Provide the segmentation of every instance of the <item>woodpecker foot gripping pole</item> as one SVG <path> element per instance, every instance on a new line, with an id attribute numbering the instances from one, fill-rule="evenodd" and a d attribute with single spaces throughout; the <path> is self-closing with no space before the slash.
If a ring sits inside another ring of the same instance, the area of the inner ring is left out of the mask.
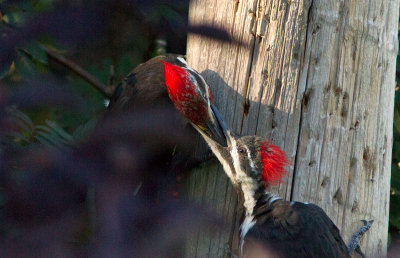
<path id="1" fill-rule="evenodd" d="M 369 230 L 372 225 L 374 221 L 375 220 L 365 221 L 367 220 L 362 220 L 362 221 L 364 225 L 354 234 L 353 235 L 349 244 L 348 245 L 348 249 L 350 257 L 354 251 L 355 251 L 361 255 L 362 257 L 366 257 L 365 256 L 361 250 L 360 247 L 360 241 L 363 235 Z"/>

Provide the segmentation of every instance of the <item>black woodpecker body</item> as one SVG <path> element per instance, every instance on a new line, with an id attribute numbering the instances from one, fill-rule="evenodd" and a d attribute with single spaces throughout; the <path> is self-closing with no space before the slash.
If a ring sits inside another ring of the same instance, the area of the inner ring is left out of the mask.
<path id="1" fill-rule="evenodd" d="M 173 104 L 169 99 L 164 77 L 164 64 L 159 61 L 161 60 L 177 65 L 183 65 L 178 57 L 183 58 L 182 56 L 174 54 L 167 54 L 165 55 L 155 57 L 137 66 L 124 78 L 122 82 L 118 84 L 108 106 L 108 110 L 112 112 L 119 111 L 128 111 L 132 109 L 149 105 L 151 106 L 156 105 L 164 106 L 169 108 L 173 108 Z"/>
<path id="2" fill-rule="evenodd" d="M 284 152 L 278 147 L 273 145 L 268 141 L 257 136 L 234 137 L 228 129 L 218 110 L 213 108 L 226 137 L 228 147 L 222 147 L 206 135 L 201 133 L 223 166 L 225 172 L 230 179 L 241 197 L 245 211 L 240 228 L 241 256 L 249 258 L 270 257 L 349 257 L 354 248 L 349 249 L 344 242 L 337 227 L 321 208 L 313 204 L 287 201 L 267 191 L 266 186 L 280 181 L 285 174 L 285 167 L 288 163 Z"/>
<path id="3" fill-rule="evenodd" d="M 155 145 L 153 155 L 160 155 L 160 162 L 164 162 L 166 168 L 177 173 L 165 176 L 176 178 L 177 186 L 171 185 L 171 193 L 175 196 L 179 195 L 180 185 L 185 171 L 202 163 L 210 155 L 204 147 L 202 152 L 194 148 L 197 135 L 193 128 L 187 125 L 187 119 L 179 113 L 192 114 L 191 118 L 199 118 L 198 126 L 214 140 L 222 144 L 226 141 L 222 131 L 218 126 L 210 107 L 211 93 L 203 78 L 187 64 L 183 56 L 172 54 L 166 54 L 155 57 L 137 66 L 122 81 L 117 87 L 109 103 L 105 119 L 123 116 L 122 120 L 128 123 L 130 114 L 142 114 L 143 121 L 142 126 L 152 132 L 158 128 L 152 128 L 153 121 L 163 120 L 167 114 L 169 121 L 169 126 L 182 129 L 186 137 L 194 141 L 182 143 L 170 149 L 169 153 L 158 153 L 158 149 L 164 149 Z M 185 100 L 187 104 L 176 110 L 170 96 Z M 201 101 L 202 116 L 198 116 L 199 112 L 192 112 L 191 108 L 196 101 Z M 142 181 L 147 182 L 154 180 L 154 173 L 148 173 Z M 148 194 L 155 190 L 145 186 L 149 185 L 143 183 L 142 192 L 144 188 L 148 190 Z M 143 141 L 154 142 L 154 139 L 147 139 L 148 135 L 143 135 Z M 168 141 L 168 137 L 164 136 L 163 140 Z M 154 133 L 148 136 L 154 138 Z M 117 124 L 116 127 L 124 125 Z M 195 92 L 197 94 L 189 94 Z"/>
<path id="4" fill-rule="evenodd" d="M 210 89 L 203 77 L 190 67 L 182 56 L 173 54 L 166 54 L 164 55 L 155 57 L 138 66 L 119 84 L 110 100 L 108 108 L 109 112 L 120 111 L 128 111 L 137 108 L 148 106 L 157 106 L 162 108 L 173 109 L 173 104 L 178 111 L 186 117 L 210 137 L 225 147 L 226 142 L 225 137 L 215 118 L 211 109 L 212 101 L 212 97 Z M 185 126 L 185 122 L 181 123 Z"/>

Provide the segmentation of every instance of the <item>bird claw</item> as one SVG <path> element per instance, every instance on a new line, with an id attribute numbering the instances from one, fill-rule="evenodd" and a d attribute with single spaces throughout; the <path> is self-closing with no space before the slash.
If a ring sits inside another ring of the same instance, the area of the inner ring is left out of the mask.
<path id="1" fill-rule="evenodd" d="M 367 230 L 371 227 L 374 221 L 375 220 L 368 220 L 370 221 L 365 220 L 361 220 L 364 224 L 363 228 L 364 226 L 367 227 L 369 228 Z"/>
<path id="2" fill-rule="evenodd" d="M 361 220 L 362 223 L 363 221 L 363 226 L 354 234 L 353 235 L 350 242 L 348 246 L 348 251 L 350 256 L 354 251 L 358 253 L 363 257 L 365 257 L 364 253 L 361 251 L 360 246 L 360 241 L 364 234 L 369 230 L 372 225 L 374 221 L 375 220 L 368 220 L 370 221 L 365 220 Z"/>
<path id="3" fill-rule="evenodd" d="M 363 253 L 359 245 L 358 245 L 355 250 L 355 252 L 359 254 L 362 258 L 366 258 L 365 254 Z"/>

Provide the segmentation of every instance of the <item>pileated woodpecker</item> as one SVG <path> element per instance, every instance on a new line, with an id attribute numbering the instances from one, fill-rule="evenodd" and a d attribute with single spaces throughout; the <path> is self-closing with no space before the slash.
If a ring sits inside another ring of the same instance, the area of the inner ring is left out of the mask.
<path id="1" fill-rule="evenodd" d="M 172 102 L 167 98 L 169 96 L 179 111 L 206 134 L 222 145 L 226 144 L 225 138 L 211 110 L 212 100 L 211 92 L 207 84 L 200 74 L 199 74 L 190 67 L 182 56 L 173 54 L 165 54 L 167 55 L 157 56 L 138 66 L 118 85 L 113 96 L 111 97 L 108 109 L 112 111 L 129 110 L 139 106 L 148 105 L 161 105 L 166 108 L 170 108 Z"/>
<path id="2" fill-rule="evenodd" d="M 165 81 L 169 96 L 172 101 L 181 114 L 188 118 L 195 128 L 200 130 L 218 142 L 221 146 L 226 146 L 226 142 L 225 137 L 216 119 L 211 107 L 215 108 L 210 89 L 203 77 L 189 66 L 184 59 L 178 57 L 184 66 L 179 66 L 163 61 L 160 62 L 164 63 Z"/>
<path id="3" fill-rule="evenodd" d="M 226 138 L 227 147 L 223 147 L 199 130 L 201 134 L 221 163 L 227 175 L 242 196 L 245 212 L 240 229 L 241 249 L 243 257 L 271 257 L 264 254 L 271 254 L 275 257 L 350 257 L 351 253 L 355 250 L 364 256 L 359 248 L 359 241 L 361 237 L 370 227 L 373 221 L 366 222 L 354 235 L 348 248 L 344 242 L 337 227 L 320 207 L 311 203 L 293 202 L 287 201 L 267 191 L 266 186 L 278 183 L 286 173 L 285 167 L 288 163 L 285 153 L 278 147 L 272 144 L 267 140 L 257 136 L 251 136 L 235 137 L 228 128 L 218 110 L 213 106 L 212 110 Z"/>
<path id="4" fill-rule="evenodd" d="M 155 57 L 135 67 L 131 73 L 129 73 L 117 87 L 112 97 L 108 106 L 108 110 L 113 112 L 116 111 L 128 111 L 143 105 L 165 105 L 171 107 L 171 104 L 169 100 L 164 78 L 164 68 L 160 60 L 169 62 L 177 65 L 181 64 L 180 60 L 181 56 L 173 54 L 168 54 Z"/>
<path id="5" fill-rule="evenodd" d="M 214 117 L 218 125 L 214 124 L 215 128 L 219 127 L 224 134 L 226 144 L 222 145 L 209 136 L 209 131 L 204 131 L 203 127 L 197 127 L 198 121 L 191 123 L 198 130 L 223 166 L 225 172 L 230 179 L 242 198 L 245 212 L 240 229 L 241 251 L 243 257 L 349 257 L 358 245 L 358 240 L 369 228 L 373 221 L 366 223 L 355 235 L 348 248 L 345 244 L 337 227 L 320 207 L 313 204 L 287 201 L 267 191 L 266 186 L 279 182 L 286 173 L 285 166 L 289 163 L 285 154 L 280 148 L 257 136 L 235 137 L 228 128 L 222 116 L 212 102 L 210 107 Z M 184 107 L 188 103 L 180 103 L 181 99 L 170 97 L 177 108 Z M 177 76 L 174 83 L 178 85 L 181 77 Z M 201 105 L 201 101 L 188 104 Z M 203 107 L 192 107 L 192 110 L 198 110 Z M 179 87 L 174 94 L 179 95 Z M 166 81 L 170 79 L 166 72 Z"/>

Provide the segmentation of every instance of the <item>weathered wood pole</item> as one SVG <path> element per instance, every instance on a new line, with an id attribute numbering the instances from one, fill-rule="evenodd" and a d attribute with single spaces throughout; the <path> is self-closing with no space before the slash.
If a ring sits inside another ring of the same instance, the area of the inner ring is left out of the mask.
<path id="1" fill-rule="evenodd" d="M 189 22 L 194 25 L 207 24 L 227 30 L 233 38 L 244 42 L 246 46 L 230 43 L 224 43 L 196 35 L 189 35 L 187 53 L 189 64 L 203 74 L 210 85 L 217 105 L 235 132 L 241 134 L 256 134 L 267 137 L 285 150 L 292 162 L 286 184 L 282 184 L 273 191 L 290 200 L 312 202 L 322 207 L 339 228 L 346 241 L 361 224 L 360 219 L 374 219 L 375 223 L 362 242 L 362 248 L 368 257 L 386 256 L 387 243 L 393 111 L 395 83 L 395 67 L 398 44 L 397 36 L 399 12 L 399 1 L 395 0 L 241 0 L 192 0 L 190 4 Z M 212 233 L 202 230 L 197 233 L 188 249 L 188 257 L 228 257 L 231 251 L 237 254 L 237 237 L 236 195 L 221 168 L 213 167 L 194 172 L 190 185 L 193 198 L 217 210 L 232 224 L 225 232 Z"/>

